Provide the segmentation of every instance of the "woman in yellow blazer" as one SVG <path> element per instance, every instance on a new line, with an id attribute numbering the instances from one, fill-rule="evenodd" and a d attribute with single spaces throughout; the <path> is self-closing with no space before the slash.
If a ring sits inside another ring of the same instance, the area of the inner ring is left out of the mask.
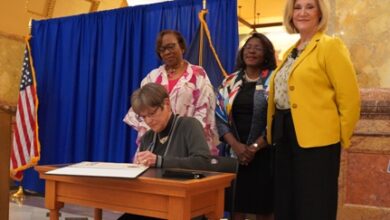
<path id="1" fill-rule="evenodd" d="M 267 138 L 275 147 L 275 220 L 329 220 L 336 219 L 337 209 L 337 198 L 340 157 L 340 146 L 347 148 L 350 144 L 350 139 L 360 114 L 360 99 L 356 76 L 348 51 L 340 39 L 323 34 L 327 25 L 329 14 L 329 8 L 327 0 L 287 0 L 284 17 L 284 22 L 288 33 L 300 33 L 300 40 L 288 50 L 281 64 L 275 71 L 270 80 L 269 93 Z"/>

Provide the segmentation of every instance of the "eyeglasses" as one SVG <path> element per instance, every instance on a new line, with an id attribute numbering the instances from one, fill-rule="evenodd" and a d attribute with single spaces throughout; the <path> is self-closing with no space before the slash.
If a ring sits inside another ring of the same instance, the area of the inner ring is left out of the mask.
<path id="1" fill-rule="evenodd" d="M 160 53 L 164 53 L 167 49 L 169 52 L 173 52 L 176 46 L 176 43 L 170 43 L 164 46 L 160 46 L 162 47 L 158 48 L 158 52 Z"/>
<path id="2" fill-rule="evenodd" d="M 245 45 L 243 48 L 246 50 L 251 50 L 252 49 L 259 52 L 263 51 L 264 49 L 260 46 Z"/>
<path id="3" fill-rule="evenodd" d="M 146 118 L 156 118 L 158 116 L 157 112 L 158 114 L 158 110 L 164 108 L 161 106 L 159 106 L 153 109 L 153 110 L 149 112 L 145 115 L 141 115 L 137 114 L 136 117 L 139 122 L 144 121 L 145 121 Z"/>

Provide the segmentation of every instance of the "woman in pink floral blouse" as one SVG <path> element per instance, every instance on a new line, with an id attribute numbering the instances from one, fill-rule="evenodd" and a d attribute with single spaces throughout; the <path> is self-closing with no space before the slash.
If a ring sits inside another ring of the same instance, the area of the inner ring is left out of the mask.
<path id="1" fill-rule="evenodd" d="M 165 63 L 158 68 L 151 71 L 141 82 L 141 87 L 146 84 L 152 82 L 165 86 L 169 93 L 172 111 L 176 114 L 193 117 L 199 120 L 203 127 L 206 138 L 212 154 L 217 155 L 218 152 L 216 147 L 218 143 L 218 138 L 215 125 L 215 96 L 213 88 L 205 71 L 202 67 L 190 64 L 188 61 L 184 60 L 183 55 L 186 49 L 185 40 L 179 32 L 171 30 L 165 30 L 159 33 L 156 43 L 156 52 L 158 57 Z M 149 128 L 142 119 L 138 118 L 131 107 L 123 121 L 138 131 L 137 144 L 139 139 Z"/>

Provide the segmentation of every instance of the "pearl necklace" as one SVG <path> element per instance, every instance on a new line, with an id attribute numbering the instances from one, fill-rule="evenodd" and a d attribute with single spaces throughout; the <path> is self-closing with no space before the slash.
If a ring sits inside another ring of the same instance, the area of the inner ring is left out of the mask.
<path id="1" fill-rule="evenodd" d="M 244 70 L 244 77 L 247 82 L 257 82 L 259 80 L 260 76 L 258 76 L 258 77 L 254 79 L 250 78 L 246 72 Z"/>

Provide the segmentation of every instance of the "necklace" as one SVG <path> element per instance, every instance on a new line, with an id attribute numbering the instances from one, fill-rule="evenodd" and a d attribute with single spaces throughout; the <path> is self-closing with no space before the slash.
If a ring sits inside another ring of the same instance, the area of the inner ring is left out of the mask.
<path id="1" fill-rule="evenodd" d="M 184 64 L 184 61 L 182 61 L 178 66 L 177 68 L 166 68 L 168 78 L 174 78 L 178 70 L 179 72 L 180 70 Z"/>
<path id="2" fill-rule="evenodd" d="M 172 78 L 176 72 L 176 69 L 174 68 L 170 68 L 172 69 L 168 69 L 167 72 L 168 78 Z"/>
<path id="3" fill-rule="evenodd" d="M 169 135 L 166 136 L 161 138 L 160 135 L 161 134 L 158 134 L 158 138 L 160 143 L 163 144 L 165 144 L 169 137 Z"/>
<path id="4" fill-rule="evenodd" d="M 175 121 L 176 121 L 176 116 L 174 115 L 172 120 L 173 120 L 171 125 L 170 126 L 169 131 L 167 135 L 163 137 L 160 136 L 160 133 L 157 133 L 157 135 L 158 139 L 161 144 L 165 144 L 169 138 L 173 129 Z"/>
<path id="5" fill-rule="evenodd" d="M 246 71 L 244 71 L 244 77 L 247 82 L 257 82 L 259 80 L 260 76 L 256 77 L 258 78 L 252 79 L 247 75 Z"/>
<path id="6" fill-rule="evenodd" d="M 290 57 L 295 60 L 296 58 L 300 56 L 300 55 L 304 50 L 310 41 L 307 41 L 303 42 L 300 46 L 298 45 L 292 50 L 289 56 Z"/>

